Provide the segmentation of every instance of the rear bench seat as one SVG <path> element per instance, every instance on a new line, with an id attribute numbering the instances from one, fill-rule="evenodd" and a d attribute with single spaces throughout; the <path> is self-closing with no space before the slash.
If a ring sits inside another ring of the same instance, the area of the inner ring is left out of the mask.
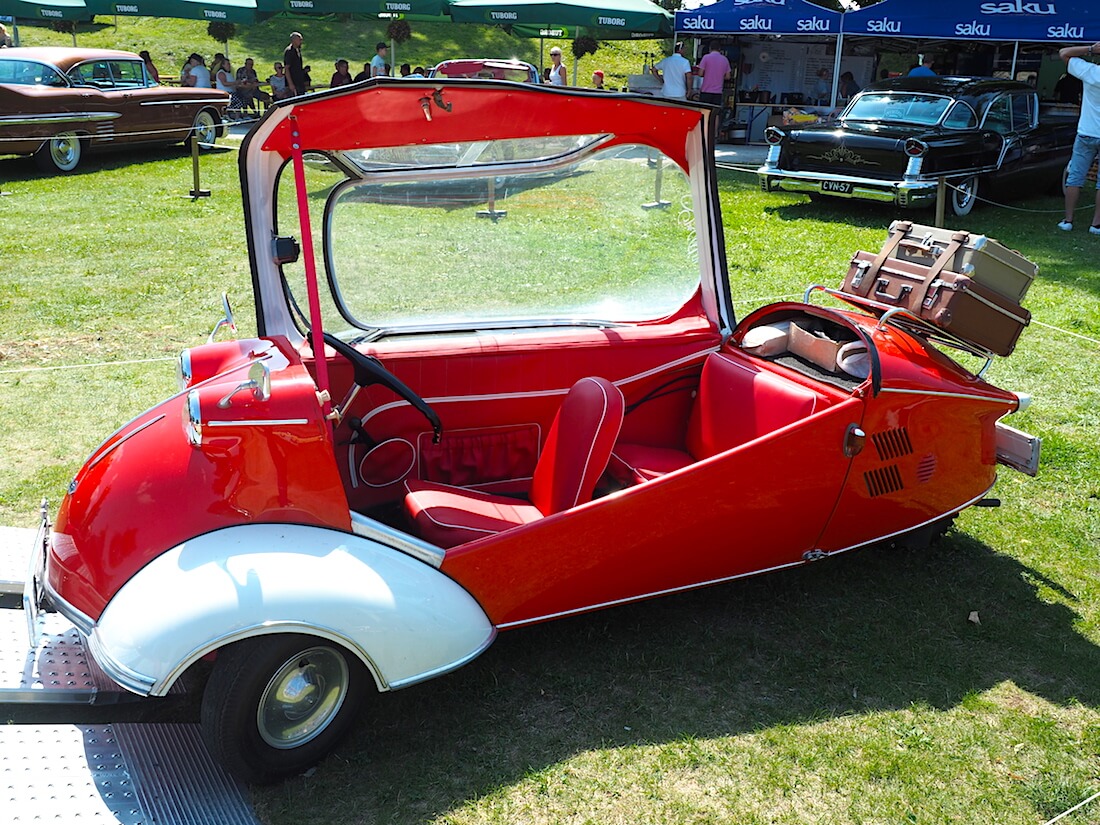
<path id="1" fill-rule="evenodd" d="M 703 366 L 697 396 L 689 419 L 685 450 L 628 443 L 617 443 L 608 469 L 620 483 L 635 484 L 650 480 L 728 450 L 779 429 L 812 414 L 818 408 L 819 396 L 810 389 L 721 353 L 709 355 Z"/>

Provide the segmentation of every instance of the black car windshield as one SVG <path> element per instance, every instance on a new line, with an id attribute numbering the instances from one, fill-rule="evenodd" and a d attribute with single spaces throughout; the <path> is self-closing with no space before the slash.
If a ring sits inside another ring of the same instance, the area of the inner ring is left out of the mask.
<path id="1" fill-rule="evenodd" d="M 873 121 L 928 126 L 938 124 L 952 102 L 952 98 L 925 94 L 897 92 L 867 92 L 856 98 L 843 116 L 843 120 Z"/>

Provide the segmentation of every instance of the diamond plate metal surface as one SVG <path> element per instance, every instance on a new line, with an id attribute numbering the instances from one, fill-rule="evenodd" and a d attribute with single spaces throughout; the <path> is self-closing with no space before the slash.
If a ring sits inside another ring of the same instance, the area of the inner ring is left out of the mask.
<path id="1" fill-rule="evenodd" d="M 149 822 L 176 825 L 258 825 L 245 789 L 216 763 L 202 742 L 198 724 L 116 724 L 115 730 L 133 775 L 138 795 Z"/>
<path id="2" fill-rule="evenodd" d="M 0 702 L 38 702 L 93 703 L 100 694 L 119 694 L 125 692 L 104 674 L 87 653 L 82 640 L 73 626 L 57 613 L 44 614 L 39 620 L 43 635 L 36 650 L 28 650 L 26 619 L 22 610 L 3 608 L 0 612 Z"/>
<path id="3" fill-rule="evenodd" d="M 141 808 L 128 767 L 110 725 L 62 726 L 8 725 L 0 727 L 0 804 L 5 824 L 55 822 L 110 823 L 118 825 L 152 825 Z"/>
<path id="4" fill-rule="evenodd" d="M 50 822 L 131 825 L 259 825 L 243 787 L 217 767 L 202 744 L 197 724 L 117 724 L 68 726 L 10 725 L 0 727 L 0 817 L 6 825 Z"/>
<path id="5" fill-rule="evenodd" d="M 0 594 L 7 593 L 18 595 L 22 593 L 25 580 L 27 576 L 28 562 L 36 530 L 27 528 L 0 527 Z"/>

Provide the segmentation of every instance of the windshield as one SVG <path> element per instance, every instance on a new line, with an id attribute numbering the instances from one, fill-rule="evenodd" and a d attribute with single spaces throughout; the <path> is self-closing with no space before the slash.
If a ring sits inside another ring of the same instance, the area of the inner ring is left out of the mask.
<path id="1" fill-rule="evenodd" d="M 324 234 L 325 260 L 335 303 L 348 322 L 363 328 L 398 328 L 503 322 L 626 322 L 662 318 L 678 310 L 698 288 L 699 272 L 694 215 L 689 180 L 679 167 L 654 149 L 636 145 L 590 148 L 581 154 L 562 150 L 592 144 L 589 136 L 577 136 L 419 147 L 431 164 L 450 162 L 450 168 L 369 173 L 380 167 L 358 157 L 368 171 L 363 180 L 349 179 L 328 189 Z M 493 155 L 505 159 L 490 170 L 469 161 Z M 297 278 L 287 275 L 293 298 L 298 299 Z M 551 159 L 509 164 L 507 157 Z M 279 196 L 282 204 L 293 200 L 289 191 Z"/>
<path id="2" fill-rule="evenodd" d="M 952 102 L 951 98 L 933 95 L 898 92 L 869 92 L 861 95 L 854 100 L 843 116 L 843 120 L 880 121 L 894 123 L 930 126 L 938 123 Z"/>

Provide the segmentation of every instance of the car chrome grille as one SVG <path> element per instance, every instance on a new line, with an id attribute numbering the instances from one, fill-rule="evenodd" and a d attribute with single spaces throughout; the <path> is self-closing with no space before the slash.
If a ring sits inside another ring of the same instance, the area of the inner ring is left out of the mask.
<path id="1" fill-rule="evenodd" d="M 901 490 L 904 486 L 897 465 L 891 465 L 867 472 L 864 475 L 870 497 L 876 497 Z"/>

